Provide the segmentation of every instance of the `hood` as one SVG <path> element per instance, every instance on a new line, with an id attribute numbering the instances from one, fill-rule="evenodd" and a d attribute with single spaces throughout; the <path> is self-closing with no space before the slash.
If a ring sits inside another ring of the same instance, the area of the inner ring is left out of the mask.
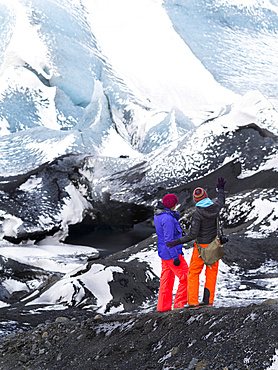
<path id="1" fill-rule="evenodd" d="M 170 214 L 178 220 L 179 220 L 180 216 L 179 214 L 164 206 L 162 202 L 160 201 L 159 201 L 154 209 L 154 215 L 159 215 L 163 213 L 167 213 Z"/>
<path id="2" fill-rule="evenodd" d="M 157 215 L 158 215 L 162 213 L 167 211 L 169 209 L 165 207 L 161 201 L 159 201 L 155 207 L 154 210 L 154 214 Z"/>
<path id="3" fill-rule="evenodd" d="M 156 208 L 154 210 L 154 215 L 159 215 L 163 213 L 167 213 L 165 212 L 167 211 L 162 209 Z"/>

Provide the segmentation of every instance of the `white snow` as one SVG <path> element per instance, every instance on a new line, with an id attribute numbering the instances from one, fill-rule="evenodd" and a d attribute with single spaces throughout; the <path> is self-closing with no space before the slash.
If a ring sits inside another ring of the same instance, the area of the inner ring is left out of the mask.
<path id="1" fill-rule="evenodd" d="M 84 265 L 87 261 L 88 256 L 98 255 L 98 251 L 94 248 L 85 246 L 58 244 L 51 245 L 38 245 L 40 246 L 32 245 L 8 246 L 0 246 L 0 255 L 6 258 L 10 258 L 19 262 L 25 264 L 41 268 L 47 271 L 66 273 Z"/>
<path id="2" fill-rule="evenodd" d="M 121 268 L 114 266 L 106 267 L 100 264 L 93 264 L 89 270 L 89 271 L 79 274 L 77 272 L 83 271 L 84 267 L 75 271 L 65 275 L 62 279 L 57 282 L 46 291 L 42 293 L 39 297 L 26 304 L 28 305 L 39 304 L 50 305 L 57 304 L 70 305 L 74 302 L 78 303 L 85 295 L 85 286 L 96 297 L 97 301 L 95 308 L 97 308 L 97 312 L 101 313 L 105 313 L 107 304 L 113 299 L 110 290 L 109 282 L 113 280 L 113 272 L 124 272 Z M 113 308 L 113 313 L 119 311 L 123 308 L 121 306 L 117 308 Z"/>
<path id="3" fill-rule="evenodd" d="M 11 294 L 16 291 L 27 291 L 29 290 L 26 284 L 11 278 L 9 279 L 7 279 L 2 282 L 2 286 Z"/>
<path id="4" fill-rule="evenodd" d="M 8 307 L 10 305 L 4 302 L 0 301 L 0 308 L 4 307 Z M 0 331 L 0 333 L 1 333 L 1 332 Z"/>
<path id="5" fill-rule="evenodd" d="M 122 155 L 130 157 L 130 158 L 143 156 L 138 152 L 139 151 L 133 149 L 115 130 L 116 129 L 112 128 L 109 131 L 107 138 L 103 140 L 101 148 L 99 148 L 99 155 L 109 157 L 119 157 Z"/>
<path id="6" fill-rule="evenodd" d="M 271 366 L 266 369 L 267 370 L 277 370 L 278 368 L 278 349 L 275 350 L 275 355 L 273 357 L 273 361 Z"/>
<path id="7" fill-rule="evenodd" d="M 8 6 L 14 13 L 15 19 L 13 34 L 5 53 L 4 63 L 3 64 L 1 70 L 5 70 L 8 66 L 12 67 L 27 63 L 48 79 L 50 76 L 45 72 L 44 67 L 49 64 L 48 55 L 48 49 L 38 35 L 39 26 L 32 27 L 28 18 L 31 14 L 28 14 L 28 8 L 23 6 L 21 2 L 17 0 L 9 1 L 2 1 L 1 2 Z"/>
<path id="8" fill-rule="evenodd" d="M 163 8 L 161 0 L 121 0 L 116 2 L 112 0 L 82 0 L 89 12 L 88 20 L 104 54 L 122 77 L 128 86 L 132 86 L 135 93 L 144 100 L 144 96 L 148 96 L 153 105 L 163 110 L 171 110 L 174 105 L 186 114 L 193 110 L 200 110 L 209 104 L 222 104 L 235 101 L 236 95 L 219 85 L 174 30 L 166 12 Z"/>
<path id="9" fill-rule="evenodd" d="M 50 139 L 48 139 L 41 141 L 29 140 L 26 144 L 25 148 L 31 150 L 31 152 L 36 151 L 39 155 L 39 156 L 44 158 L 44 162 L 49 162 L 58 157 L 64 154 L 67 150 L 75 141 L 75 137 L 74 133 L 70 134 L 69 134 L 62 139 L 60 139 L 58 143 L 54 135 L 54 137 Z"/>
<path id="10" fill-rule="evenodd" d="M 14 237 L 17 235 L 17 231 L 20 226 L 21 226 L 22 222 L 23 221 L 14 216 L 8 215 L 9 216 L 4 215 L 4 220 L 2 223 L 0 233 L 0 238 L 1 240 L 4 235 Z"/>
<path id="11" fill-rule="evenodd" d="M 62 225 L 61 231 L 57 232 L 55 236 L 58 241 L 63 241 L 68 234 L 68 226 L 71 224 L 75 224 L 83 221 L 84 214 L 84 210 L 93 208 L 90 203 L 82 196 L 81 192 L 77 190 L 73 184 L 69 184 L 65 189 L 69 195 L 69 196 L 64 202 L 63 208 L 57 216 L 57 222 L 62 221 L 61 227 Z"/>
<path id="12" fill-rule="evenodd" d="M 8 135 L 10 132 L 8 128 L 9 128 L 9 123 L 6 118 L 2 117 L 0 117 L 0 136 Z"/>
<path id="13" fill-rule="evenodd" d="M 216 3 L 219 6 L 236 6 L 240 8 L 245 8 L 260 7 L 264 7 L 267 9 L 269 9 L 274 12 L 278 13 L 277 7 L 270 2 L 272 1 L 266 0 L 248 0 L 248 2 L 240 0 L 217 0 Z"/>
<path id="14" fill-rule="evenodd" d="M 30 192 L 31 191 L 36 191 L 40 186 L 41 188 L 42 183 L 42 179 L 40 178 L 36 178 L 35 176 L 31 176 L 28 180 L 19 187 L 19 190 L 24 191 Z"/>

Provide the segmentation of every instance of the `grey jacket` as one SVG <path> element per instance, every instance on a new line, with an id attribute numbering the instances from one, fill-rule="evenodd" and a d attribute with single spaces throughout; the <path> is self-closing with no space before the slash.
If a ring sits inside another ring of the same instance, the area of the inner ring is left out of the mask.
<path id="1" fill-rule="evenodd" d="M 180 245 L 188 242 L 197 238 L 198 243 L 203 244 L 207 244 L 213 241 L 217 234 L 217 218 L 221 209 L 225 203 L 225 196 L 224 189 L 218 189 L 218 198 L 215 203 L 205 208 L 201 207 L 197 207 L 192 216 L 190 231 L 177 241 Z"/>

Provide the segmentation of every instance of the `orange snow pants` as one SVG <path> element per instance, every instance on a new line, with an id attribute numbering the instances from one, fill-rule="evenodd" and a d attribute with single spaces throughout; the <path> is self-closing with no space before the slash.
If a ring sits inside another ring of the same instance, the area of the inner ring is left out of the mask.
<path id="1" fill-rule="evenodd" d="M 199 276 L 204 266 L 204 262 L 199 256 L 196 243 L 194 243 L 194 247 L 189 267 L 188 282 L 188 301 L 189 305 L 199 305 L 199 299 L 198 301 L 199 293 Z M 206 277 L 205 282 L 203 301 L 207 304 L 211 304 L 212 305 L 214 301 L 215 291 L 219 262 L 218 261 L 210 267 L 206 266 L 205 277 Z M 200 244 L 201 247 L 205 247 L 209 244 Z"/>
<path id="2" fill-rule="evenodd" d="M 161 259 L 161 263 L 162 269 L 161 273 L 160 282 L 159 292 L 157 306 L 157 311 L 167 311 L 171 310 L 172 306 L 173 296 L 173 288 L 176 275 L 179 280 L 178 288 L 175 296 L 173 308 L 181 308 L 187 304 L 187 296 L 188 294 L 187 289 L 187 285 L 188 265 L 183 256 L 181 254 L 179 255 L 180 265 L 176 267 L 173 263 L 173 259 L 167 260 Z"/>

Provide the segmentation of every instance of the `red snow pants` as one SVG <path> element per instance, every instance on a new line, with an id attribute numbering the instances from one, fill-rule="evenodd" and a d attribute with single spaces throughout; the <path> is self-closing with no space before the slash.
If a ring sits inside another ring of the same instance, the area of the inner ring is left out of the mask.
<path id="1" fill-rule="evenodd" d="M 196 243 L 194 243 L 194 247 L 189 267 L 188 282 L 188 305 L 199 305 L 198 297 L 199 295 L 199 276 L 204 266 L 204 262 L 199 256 Z M 204 296 L 203 301 L 212 305 L 214 301 L 215 291 L 219 262 L 218 261 L 210 267 L 206 266 L 205 274 L 206 280 L 205 278 Z M 205 247 L 209 244 L 200 244 L 201 247 Z"/>
<path id="2" fill-rule="evenodd" d="M 161 272 L 159 292 L 157 306 L 157 311 L 167 311 L 171 310 L 172 306 L 173 296 L 173 288 L 176 275 L 179 280 L 178 288 L 175 296 L 173 308 L 180 308 L 187 304 L 187 285 L 188 265 L 183 256 L 181 254 L 179 255 L 180 265 L 176 267 L 173 263 L 173 259 L 167 260 L 161 259 L 162 270 Z"/>

